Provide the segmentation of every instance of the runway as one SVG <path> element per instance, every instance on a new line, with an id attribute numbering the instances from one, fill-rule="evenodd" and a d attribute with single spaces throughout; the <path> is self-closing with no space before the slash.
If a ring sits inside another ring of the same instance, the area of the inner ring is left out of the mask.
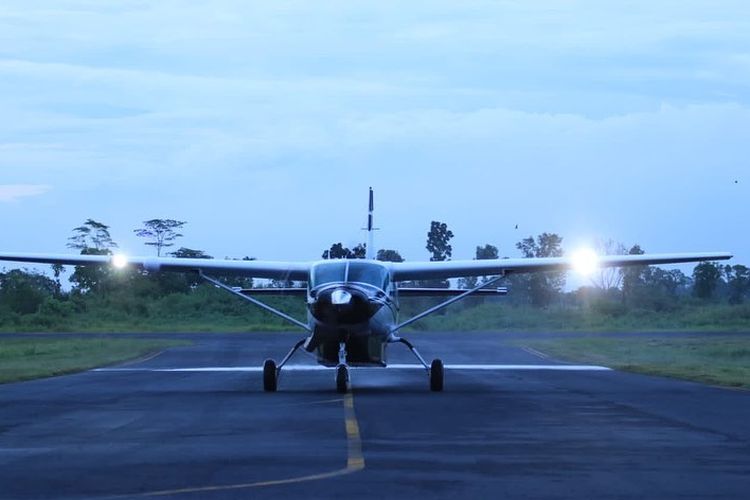
<path id="1" fill-rule="evenodd" d="M 332 371 L 304 367 L 311 361 L 303 355 L 295 359 L 296 368 L 282 375 L 279 393 L 264 394 L 258 369 L 265 357 L 281 358 L 297 338 L 289 334 L 192 335 L 194 346 L 173 349 L 137 363 L 61 377 L 0 386 L 0 499 L 72 498 L 467 498 L 746 498 L 750 489 L 750 393 L 615 371 L 600 367 L 567 365 L 517 345 L 518 335 L 463 333 L 414 333 L 410 337 L 426 358 L 441 357 L 447 364 L 445 393 L 430 393 L 426 375 L 403 346 L 390 347 L 390 360 L 397 368 L 352 370 L 353 392 L 345 397 L 335 392 Z"/>

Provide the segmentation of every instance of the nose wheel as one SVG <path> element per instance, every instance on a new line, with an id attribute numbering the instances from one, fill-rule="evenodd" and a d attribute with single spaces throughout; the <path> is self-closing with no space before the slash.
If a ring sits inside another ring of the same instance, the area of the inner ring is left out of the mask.
<path id="1" fill-rule="evenodd" d="M 348 391 L 349 381 L 349 371 L 347 365 L 339 365 L 336 369 L 336 388 L 338 393 L 345 393 Z"/>

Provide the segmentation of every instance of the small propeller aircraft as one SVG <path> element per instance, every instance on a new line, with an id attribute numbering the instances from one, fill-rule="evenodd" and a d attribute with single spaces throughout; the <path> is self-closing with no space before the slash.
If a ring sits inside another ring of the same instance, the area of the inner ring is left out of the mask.
<path id="1" fill-rule="evenodd" d="M 567 257 L 425 262 L 381 262 L 374 259 L 373 229 L 374 198 L 371 187 L 369 201 L 367 254 L 365 259 L 306 262 L 245 261 L 147 257 L 127 257 L 123 255 L 77 255 L 0 253 L 0 261 L 69 265 L 110 265 L 120 269 L 131 266 L 153 273 L 167 271 L 196 273 L 203 279 L 303 329 L 306 333 L 278 364 L 272 359 L 266 359 L 263 368 L 263 384 L 265 392 L 277 391 L 279 375 L 284 366 L 300 348 L 316 355 L 318 363 L 335 369 L 336 389 L 345 393 L 349 386 L 349 367 L 372 366 L 386 367 L 386 346 L 401 342 L 412 352 L 429 376 L 429 386 L 432 391 L 442 391 L 444 386 L 444 364 L 439 358 L 428 364 L 411 342 L 399 335 L 399 331 L 417 321 L 473 294 L 504 294 L 508 291 L 502 287 L 491 288 L 508 274 L 553 271 L 577 270 L 587 273 L 599 268 L 726 260 L 733 256 L 723 252 L 701 253 L 599 256 L 591 251 L 583 251 Z M 305 295 L 307 302 L 307 322 L 302 322 L 254 297 L 269 292 L 278 293 L 279 289 L 239 289 L 228 286 L 216 278 L 216 274 L 230 274 L 248 277 L 307 282 L 307 287 L 280 290 Z M 471 276 L 492 276 L 470 290 L 433 289 L 400 287 L 399 283 L 416 280 L 440 280 Z M 443 302 L 399 323 L 399 295 L 440 295 L 451 296 Z"/>

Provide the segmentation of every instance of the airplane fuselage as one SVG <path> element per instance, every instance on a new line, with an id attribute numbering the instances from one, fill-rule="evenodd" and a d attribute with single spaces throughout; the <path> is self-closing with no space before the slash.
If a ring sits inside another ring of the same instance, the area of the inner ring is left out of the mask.
<path id="1" fill-rule="evenodd" d="M 376 261 L 352 260 L 336 260 L 315 265 L 310 274 L 307 299 L 308 321 L 312 334 L 305 347 L 308 351 L 316 353 L 319 363 L 328 366 L 336 366 L 339 362 L 339 350 L 342 342 L 346 345 L 347 363 L 353 366 L 365 366 L 369 365 L 384 366 L 386 362 L 386 348 L 398 318 L 398 305 L 395 287 L 390 278 L 388 267 Z"/>

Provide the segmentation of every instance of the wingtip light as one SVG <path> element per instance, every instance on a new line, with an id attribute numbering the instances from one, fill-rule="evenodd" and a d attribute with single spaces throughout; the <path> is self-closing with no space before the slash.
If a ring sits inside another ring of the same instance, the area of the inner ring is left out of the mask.
<path id="1" fill-rule="evenodd" d="M 573 269 L 580 274 L 584 276 L 589 276 L 595 272 L 599 267 L 599 257 L 595 251 L 589 248 L 583 248 L 572 254 L 572 259 Z"/>
<path id="2" fill-rule="evenodd" d="M 128 260 L 126 256 L 122 254 L 117 254 L 112 257 L 111 262 L 114 267 L 118 269 L 124 269 L 128 264 Z"/>

